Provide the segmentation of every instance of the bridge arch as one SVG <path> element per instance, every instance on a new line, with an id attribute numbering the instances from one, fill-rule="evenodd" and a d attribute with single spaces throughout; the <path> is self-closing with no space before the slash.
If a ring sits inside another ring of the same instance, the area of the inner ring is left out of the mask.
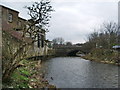
<path id="1" fill-rule="evenodd" d="M 67 51 L 67 56 L 78 56 L 76 55 L 79 51 L 81 55 L 82 54 L 83 54 L 85 53 L 80 50 L 72 50 L 68 52 Z"/>

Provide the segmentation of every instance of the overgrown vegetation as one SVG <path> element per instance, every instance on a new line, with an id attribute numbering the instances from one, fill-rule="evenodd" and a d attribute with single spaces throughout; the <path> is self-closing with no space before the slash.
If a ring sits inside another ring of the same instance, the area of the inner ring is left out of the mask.
<path id="1" fill-rule="evenodd" d="M 120 37 L 118 25 L 114 22 L 110 22 L 108 23 L 104 23 L 103 26 L 102 24 L 100 28 L 96 29 L 95 30 L 94 32 L 88 35 L 88 41 L 84 44 L 82 48 L 87 54 L 84 58 L 85 58 L 98 61 L 102 62 L 111 63 L 118 63 L 120 59 L 119 54 L 117 50 L 113 50 L 113 46 L 118 45 L 120 45 Z"/>
<path id="2" fill-rule="evenodd" d="M 113 64 L 114 64 L 119 65 L 117 64 L 118 62 L 118 61 L 120 58 L 118 55 L 118 52 L 114 50 L 105 49 L 101 49 L 97 48 L 99 49 L 93 49 L 90 53 L 85 56 L 81 56 L 84 58 L 92 61 L 96 61 L 104 63 Z"/>
<path id="3" fill-rule="evenodd" d="M 19 88 L 17 89 L 24 88 L 55 88 L 55 87 L 54 85 L 50 85 L 48 81 L 43 78 L 44 77 L 40 71 L 41 64 L 39 63 L 42 61 L 31 61 L 24 60 L 20 62 L 21 64 L 23 66 L 18 68 L 12 73 L 10 82 L 9 82 L 6 84 L 4 84 L 3 88 Z"/>

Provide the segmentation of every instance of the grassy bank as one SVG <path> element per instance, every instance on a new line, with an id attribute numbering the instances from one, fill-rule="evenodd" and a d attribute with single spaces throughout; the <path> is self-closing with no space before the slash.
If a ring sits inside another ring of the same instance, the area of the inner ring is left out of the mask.
<path id="1" fill-rule="evenodd" d="M 37 61 L 33 61 L 29 60 L 30 61 L 26 60 L 22 60 L 20 63 L 21 67 L 17 68 L 12 75 L 10 82 L 7 83 L 3 85 L 3 88 L 19 88 L 17 89 L 24 88 L 55 88 L 55 87 L 54 85 L 50 85 L 48 81 L 44 78 L 43 74 L 40 72 L 41 64 L 41 60 Z"/>
<path id="2" fill-rule="evenodd" d="M 103 49 L 97 48 L 98 49 L 93 49 L 90 53 L 84 56 L 81 57 L 89 60 L 94 61 L 95 61 L 103 63 L 110 64 L 120 65 L 119 62 L 120 57 L 118 52 L 114 50 Z"/>

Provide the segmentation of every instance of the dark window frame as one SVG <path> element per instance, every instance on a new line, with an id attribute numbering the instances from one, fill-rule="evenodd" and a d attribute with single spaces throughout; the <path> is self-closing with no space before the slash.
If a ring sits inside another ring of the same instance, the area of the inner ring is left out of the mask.
<path id="1" fill-rule="evenodd" d="M 12 13 L 8 13 L 8 22 L 12 23 L 13 21 L 13 14 Z"/>

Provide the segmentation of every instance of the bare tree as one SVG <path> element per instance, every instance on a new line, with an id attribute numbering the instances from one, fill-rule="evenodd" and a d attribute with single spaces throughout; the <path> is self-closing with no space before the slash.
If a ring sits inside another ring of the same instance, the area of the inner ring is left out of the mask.
<path id="1" fill-rule="evenodd" d="M 48 32 L 49 23 L 51 16 L 51 12 L 55 10 L 52 9 L 52 7 L 49 0 L 41 0 L 40 2 L 36 2 L 31 6 L 26 6 L 25 9 L 26 7 L 29 11 L 28 14 L 30 15 L 31 19 L 28 21 L 30 22 L 29 25 L 30 26 L 28 30 L 27 28 L 27 32 L 31 35 L 30 36 L 35 39 L 36 37 L 38 41 L 38 47 L 40 43 L 40 39 L 41 29 L 44 30 L 46 31 L 44 32 Z M 35 26 L 35 29 L 34 27 L 32 26 Z M 34 28 L 35 30 L 32 29 Z M 35 33 L 30 33 L 33 32 Z M 37 27 L 37 30 L 36 28 Z M 35 35 L 32 35 L 33 34 Z"/>
<path id="2" fill-rule="evenodd" d="M 52 41 L 54 45 L 57 44 L 64 44 L 64 39 L 61 37 L 56 37 L 58 38 L 54 38 Z"/>
<path id="3" fill-rule="evenodd" d="M 113 45 L 117 43 L 117 34 L 118 28 L 117 24 L 113 22 L 108 22 L 110 23 L 104 23 L 103 26 L 106 37 L 108 40 L 107 39 L 108 45 L 109 50 Z"/>
<path id="4" fill-rule="evenodd" d="M 107 23 L 103 23 L 101 28 L 99 29 L 95 29 L 97 30 L 92 33 L 88 35 L 88 40 L 83 46 L 84 49 L 88 49 L 89 51 L 95 48 L 100 48 L 111 49 L 112 47 L 112 46 L 116 45 L 118 41 L 117 42 L 118 34 L 117 36 L 118 32 L 118 25 L 114 22 L 111 22 Z"/>
<path id="5" fill-rule="evenodd" d="M 21 41 L 17 40 L 16 41 L 18 44 L 17 50 L 16 48 L 15 51 L 13 47 L 16 46 L 12 44 L 15 44 L 10 41 L 14 39 L 13 38 L 9 33 L 3 32 L 3 41 L 2 39 L 3 46 L 2 44 L 3 50 L 3 58 L 2 56 L 3 60 L 3 73 L 2 78 L 3 76 L 3 81 L 5 81 L 10 78 L 11 75 L 15 69 L 19 66 L 19 62 L 26 56 L 27 52 L 27 47 L 29 50 L 29 46 L 33 44 L 34 42 L 38 41 L 39 44 L 40 37 L 39 37 L 41 33 L 41 30 L 43 30 L 47 31 L 48 29 L 49 19 L 50 21 L 51 16 L 50 12 L 54 11 L 53 10 L 49 0 L 41 0 L 40 2 L 36 2 L 31 6 L 26 6 L 26 8 L 27 8 L 29 12 L 27 13 L 30 15 L 31 19 L 30 18 L 27 22 L 26 20 L 27 25 L 25 24 L 23 28 L 23 34 L 21 38 Z M 31 38 L 31 42 L 26 42 L 26 34 L 29 34 L 30 37 L 28 38 Z M 5 61 L 6 59 L 6 63 Z"/>

